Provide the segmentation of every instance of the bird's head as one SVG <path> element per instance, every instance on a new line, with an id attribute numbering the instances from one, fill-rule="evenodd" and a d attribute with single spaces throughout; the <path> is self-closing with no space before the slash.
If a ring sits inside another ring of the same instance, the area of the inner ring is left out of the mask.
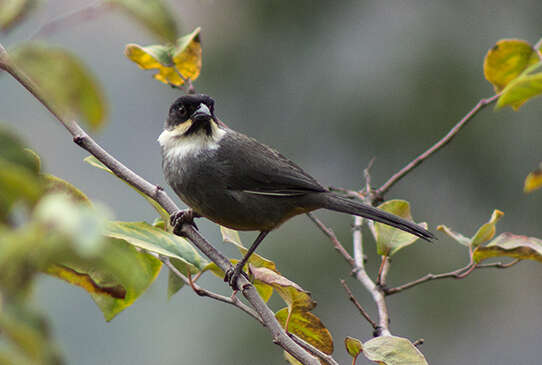
<path id="1" fill-rule="evenodd" d="M 214 114 L 214 100 L 209 96 L 202 94 L 195 94 L 193 95 L 185 95 L 177 99 L 170 107 L 168 117 L 165 124 L 165 129 L 158 139 L 160 145 L 164 148 L 172 147 L 184 141 L 189 141 L 202 144 L 215 141 L 221 138 L 223 131 L 219 126 L 216 118 Z"/>

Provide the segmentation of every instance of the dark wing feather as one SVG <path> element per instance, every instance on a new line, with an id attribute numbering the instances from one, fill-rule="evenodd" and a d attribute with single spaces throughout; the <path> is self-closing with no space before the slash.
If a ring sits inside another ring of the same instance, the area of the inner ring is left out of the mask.
<path id="1" fill-rule="evenodd" d="M 226 185 L 230 190 L 240 190 L 252 193 L 265 195 L 288 196 L 302 195 L 311 192 L 320 192 L 327 191 L 316 180 L 305 172 L 298 166 L 275 150 L 251 138 L 236 132 L 229 130 L 220 142 L 215 161 L 221 164 L 223 168 L 228 170 Z"/>

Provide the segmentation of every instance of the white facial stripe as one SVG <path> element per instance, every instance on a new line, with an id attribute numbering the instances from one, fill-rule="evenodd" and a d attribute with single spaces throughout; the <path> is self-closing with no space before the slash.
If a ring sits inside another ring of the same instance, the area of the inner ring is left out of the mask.
<path id="1" fill-rule="evenodd" d="M 171 131 L 164 130 L 159 137 L 158 141 L 162 148 L 164 153 L 164 157 L 181 159 L 189 155 L 195 155 L 204 150 L 214 150 L 219 147 L 218 143 L 224 136 L 227 132 L 225 130 L 218 127 L 215 122 L 211 122 L 211 130 L 212 132 L 210 136 L 205 133 L 205 131 L 187 136 L 183 135 L 177 128 Z M 190 127 L 188 126 L 186 130 Z"/>

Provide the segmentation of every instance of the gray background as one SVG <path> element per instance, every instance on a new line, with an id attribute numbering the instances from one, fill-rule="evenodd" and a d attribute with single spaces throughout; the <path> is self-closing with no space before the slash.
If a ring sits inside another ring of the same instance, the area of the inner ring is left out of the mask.
<path id="1" fill-rule="evenodd" d="M 307 169 L 324 184 L 356 188 L 371 157 L 377 157 L 371 175 L 376 186 L 448 131 L 481 97 L 492 96 L 492 89 L 481 74 L 484 54 L 499 38 L 520 38 L 535 42 L 542 34 L 540 23 L 541 1 L 356 1 L 326 2 L 296 1 L 169 1 L 184 34 L 201 25 L 204 52 L 202 77 L 196 82 L 197 90 L 215 96 L 218 115 L 230 126 L 275 147 Z M 268 332 L 237 309 L 195 296 L 189 289 L 166 301 L 166 275 L 161 274 L 156 283 L 132 306 L 108 324 L 84 291 L 48 277 L 40 280 L 35 300 L 51 317 L 53 330 L 70 364 L 283 364 L 281 349 L 272 345 Z M 497 230 L 541 237 L 542 193 L 522 194 L 523 179 L 542 159 L 540 144 L 542 104 L 540 98 L 525 105 L 519 112 L 484 110 L 454 141 L 391 190 L 387 198 L 405 198 L 412 203 L 414 217 L 433 228 L 442 223 L 471 236 L 496 207 L 506 212 Z M 430 283 L 389 298 L 392 333 L 412 339 L 426 338 L 422 350 L 431 364 L 539 364 L 542 333 L 541 265 L 527 261 L 506 271 L 484 270 L 462 281 L 449 280 Z M 122 13 L 114 12 L 46 37 L 49 42 L 69 48 L 83 59 L 101 82 L 111 106 L 110 123 L 95 137 L 106 149 L 150 181 L 163 185 L 157 139 L 169 105 L 180 93 L 158 83 L 122 55 L 125 43 L 151 44 L 157 42 L 145 30 Z M 345 297 L 338 279 L 348 277 L 349 267 L 305 216 L 299 216 L 271 234 L 258 252 L 276 261 L 281 272 L 312 292 L 319 305 L 314 311 L 334 334 L 337 360 L 350 364 L 342 343 L 347 335 L 369 340 L 371 329 Z M 44 159 L 46 170 L 72 182 L 95 200 L 105 202 L 121 220 L 152 220 L 155 214 L 143 199 L 115 179 L 81 162 L 86 153 L 74 145 L 66 131 L 24 90 L 9 77 L 0 76 L 0 119 L 12 125 Z M 466 263 L 465 250 L 442 234 L 434 246 L 421 242 L 395 255 L 389 280 L 397 285 L 430 272 L 450 271 Z M 78 8 L 89 1 L 45 1 L 21 27 L 0 38 L 6 47 L 28 38 L 39 26 L 55 16 Z M 319 211 L 347 248 L 351 248 L 350 217 Z M 202 220 L 200 225 L 206 237 L 231 256 L 236 253 L 220 242 L 217 227 Z M 349 279 L 357 298 L 374 314 L 374 306 L 365 290 Z M 224 293 L 230 293 L 218 279 L 207 274 L 201 281 L 202 286 Z M 369 268 L 373 273 L 377 264 L 372 243 L 368 242 Z M 275 298 L 270 303 L 277 310 L 284 305 Z M 256 237 L 254 233 L 242 234 L 246 242 Z"/>

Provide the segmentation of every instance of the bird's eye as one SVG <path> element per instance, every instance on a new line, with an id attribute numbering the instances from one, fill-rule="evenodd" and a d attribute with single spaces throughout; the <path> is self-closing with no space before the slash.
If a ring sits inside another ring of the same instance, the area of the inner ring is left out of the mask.
<path id="1" fill-rule="evenodd" d="M 187 111 L 185 107 L 184 106 L 180 106 L 178 109 L 178 112 L 180 116 L 185 117 L 186 117 L 187 113 Z"/>

